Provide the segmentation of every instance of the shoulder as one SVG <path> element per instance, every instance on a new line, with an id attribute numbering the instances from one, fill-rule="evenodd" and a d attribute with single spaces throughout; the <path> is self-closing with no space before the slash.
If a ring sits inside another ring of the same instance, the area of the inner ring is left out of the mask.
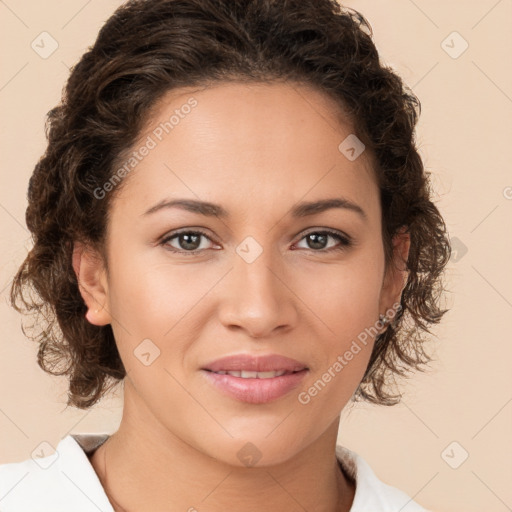
<path id="1" fill-rule="evenodd" d="M 354 500 L 350 512 L 368 512 L 377 510 L 381 512 L 429 512 L 404 492 L 381 481 L 363 457 L 343 446 L 336 445 L 336 457 L 345 471 L 355 482 L 356 486 Z"/>
<path id="2" fill-rule="evenodd" d="M 87 434 L 80 436 L 69 435 L 60 441 L 54 453 L 39 458 L 36 452 L 32 458 L 19 462 L 0 465 L 0 511 L 5 512 L 69 512 L 71 503 L 75 512 L 113 512 L 113 509 L 87 456 L 84 447 L 89 448 L 95 443 L 100 443 L 107 438 L 102 435 Z"/>

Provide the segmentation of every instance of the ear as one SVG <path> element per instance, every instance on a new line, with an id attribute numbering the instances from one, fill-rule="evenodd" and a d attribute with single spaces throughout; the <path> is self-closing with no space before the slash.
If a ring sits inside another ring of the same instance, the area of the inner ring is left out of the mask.
<path id="1" fill-rule="evenodd" d="M 407 264 L 410 246 L 410 236 L 406 228 L 402 228 L 393 238 L 393 260 L 386 272 L 383 282 L 379 305 L 379 312 L 384 315 L 388 309 L 394 310 L 393 305 L 400 303 L 402 292 L 406 284 L 409 273 L 407 269 Z"/>
<path id="2" fill-rule="evenodd" d="M 88 308 L 86 315 L 87 320 L 92 324 L 100 326 L 111 323 L 111 318 L 108 306 L 108 284 L 103 261 L 98 252 L 80 242 L 75 242 L 72 259 L 73 268 L 77 277 L 80 292 L 83 299 Z"/>

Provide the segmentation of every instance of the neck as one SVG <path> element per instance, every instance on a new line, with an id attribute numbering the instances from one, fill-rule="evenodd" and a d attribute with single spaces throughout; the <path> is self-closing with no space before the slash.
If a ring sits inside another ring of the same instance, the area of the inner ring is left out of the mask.
<path id="1" fill-rule="evenodd" d="M 339 417 L 329 427 L 323 435 L 303 450 L 284 462 L 269 466 L 240 467 L 230 465 L 209 456 L 193 447 L 157 424 L 149 413 L 142 416 L 142 422 L 134 414 L 136 410 L 125 393 L 125 408 L 119 429 L 91 456 L 91 461 L 116 512 L 149 511 L 157 510 L 176 511 L 193 511 L 207 508 L 213 512 L 235 509 L 257 512 L 271 508 L 279 510 L 295 511 L 314 510 L 320 512 L 349 512 L 355 492 L 354 485 L 342 472 L 335 457 L 335 450 L 339 421 Z"/>

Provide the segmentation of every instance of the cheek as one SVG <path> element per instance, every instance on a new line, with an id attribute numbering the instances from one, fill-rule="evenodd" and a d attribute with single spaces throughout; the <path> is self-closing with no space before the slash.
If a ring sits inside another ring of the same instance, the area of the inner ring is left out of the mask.
<path id="1" fill-rule="evenodd" d="M 371 287 L 363 289 L 359 280 L 359 285 L 353 288 L 344 286 L 342 293 L 336 287 L 329 290 L 332 294 L 330 302 L 326 297 L 318 297 L 319 310 L 322 319 L 321 336 L 317 336 L 318 347 L 316 364 L 310 377 L 297 396 L 298 405 L 312 417 L 326 417 L 330 420 L 334 420 L 345 406 L 359 385 L 368 365 L 378 332 L 378 296 Z"/>
<path id="2" fill-rule="evenodd" d="M 319 325 L 333 349 L 342 349 L 347 340 L 354 338 L 367 327 L 373 326 L 378 319 L 379 313 L 378 307 L 382 281 L 382 270 L 374 258 L 370 259 L 361 254 L 340 263 L 313 266 L 309 272 L 297 273 L 292 286 L 293 292 L 305 303 L 307 313 L 315 323 Z"/>
<path id="3" fill-rule="evenodd" d="M 311 274 L 302 281 L 297 281 L 299 289 L 294 289 L 298 295 L 305 298 L 309 314 L 317 326 L 318 360 L 314 371 L 298 397 L 298 403 L 313 415 L 326 414 L 334 419 L 349 400 L 361 381 L 368 364 L 378 330 L 380 288 L 382 279 L 382 270 L 373 257 L 371 261 L 363 257 L 344 266 L 325 268 L 325 275 L 321 275 L 317 272 L 313 280 Z M 312 280 L 317 284 L 311 287 Z"/>
<path id="4" fill-rule="evenodd" d="M 112 254 L 110 260 L 116 262 L 112 269 L 109 284 L 109 297 L 112 313 L 120 322 L 123 320 L 132 326 L 131 330 L 137 331 L 139 335 L 147 335 L 145 331 L 158 333 L 160 337 L 199 300 L 210 286 L 199 266 L 188 263 L 182 265 L 166 261 L 164 248 L 157 247 L 141 247 L 135 244 L 131 247 L 123 244 L 123 250 Z"/>
<path id="5" fill-rule="evenodd" d="M 151 369 L 172 367 L 181 368 L 188 350 L 195 340 L 199 338 L 204 327 L 204 313 L 203 306 L 208 303 L 208 294 L 222 275 L 222 272 L 202 272 L 199 265 L 181 265 L 151 261 L 151 257 L 134 257 L 133 251 L 130 258 L 121 255 L 116 260 L 116 266 L 112 269 L 109 284 L 109 297 L 113 331 L 120 354 L 127 371 L 131 369 L 138 373 L 145 370 L 140 364 L 141 354 L 150 353 Z M 147 372 L 143 375 L 155 375 Z"/>

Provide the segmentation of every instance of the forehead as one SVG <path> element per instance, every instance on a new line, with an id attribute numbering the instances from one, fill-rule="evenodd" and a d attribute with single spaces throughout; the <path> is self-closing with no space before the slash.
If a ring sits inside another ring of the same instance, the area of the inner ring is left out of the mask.
<path id="1" fill-rule="evenodd" d="M 163 198 L 183 197 L 229 203 L 232 207 L 269 207 L 277 202 L 293 204 L 301 199 L 314 199 L 339 193 L 367 206 L 370 211 L 376 198 L 376 183 L 369 156 L 365 151 L 356 160 L 350 160 L 340 149 L 340 144 L 354 136 L 353 127 L 334 100 L 312 87 L 289 82 L 257 84 L 229 82 L 203 88 L 183 88 L 170 91 L 154 105 L 137 142 L 131 150 L 139 154 L 129 174 L 118 198 L 119 205 L 141 213 Z"/>

